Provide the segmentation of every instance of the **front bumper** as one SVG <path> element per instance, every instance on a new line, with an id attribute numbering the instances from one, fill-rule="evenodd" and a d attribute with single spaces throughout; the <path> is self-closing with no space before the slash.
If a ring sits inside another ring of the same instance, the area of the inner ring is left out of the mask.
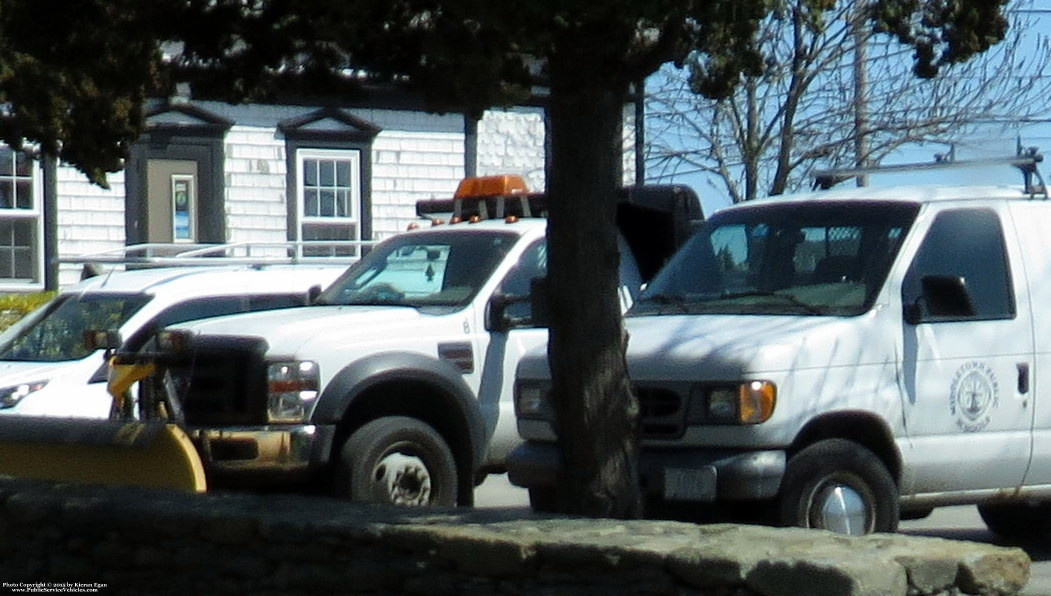
<path id="1" fill-rule="evenodd" d="M 647 497 L 679 502 L 708 502 L 771 499 L 777 495 L 785 469 L 787 457 L 783 450 L 735 451 L 698 448 L 677 449 L 642 449 L 639 455 L 640 484 Z M 517 486 L 528 488 L 552 487 L 556 485 L 561 462 L 557 447 L 554 443 L 525 442 L 512 451 L 507 460 L 509 480 Z"/>
<path id="2" fill-rule="evenodd" d="M 315 477 L 318 471 L 329 463 L 335 431 L 335 426 L 319 425 L 273 425 L 258 427 L 236 427 L 216 429 L 191 429 L 189 433 L 200 454 L 210 485 L 218 487 L 292 487 L 305 484 Z"/>

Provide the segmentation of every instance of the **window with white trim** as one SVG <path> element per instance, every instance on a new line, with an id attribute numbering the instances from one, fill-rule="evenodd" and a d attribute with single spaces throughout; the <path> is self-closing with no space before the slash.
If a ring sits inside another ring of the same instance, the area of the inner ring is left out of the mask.
<path id="1" fill-rule="evenodd" d="M 21 151 L 15 151 L 6 146 L 0 146 L 0 287 L 8 287 L 39 283 L 41 279 L 42 229 L 42 220 L 39 207 L 39 169 L 31 156 Z"/>
<path id="2" fill-rule="evenodd" d="M 299 238 L 305 241 L 357 241 L 361 239 L 361 152 L 357 150 L 301 149 L 297 150 Z"/>

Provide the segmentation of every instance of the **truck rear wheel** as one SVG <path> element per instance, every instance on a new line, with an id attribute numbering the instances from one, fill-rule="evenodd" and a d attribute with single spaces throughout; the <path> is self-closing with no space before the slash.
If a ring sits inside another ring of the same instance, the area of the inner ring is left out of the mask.
<path id="1" fill-rule="evenodd" d="M 457 501 L 457 475 L 454 457 L 442 437 L 429 425 L 410 417 L 391 416 L 377 419 L 368 423 L 353 433 L 343 446 L 338 467 L 337 492 L 355 501 L 406 506 L 454 506 Z"/>
<path id="2" fill-rule="evenodd" d="M 990 531 L 1004 538 L 1015 540 L 1045 538 L 1051 531 L 1051 503 L 992 503 L 978 505 L 978 511 L 985 524 Z"/>
<path id="3" fill-rule="evenodd" d="M 899 510 L 897 489 L 892 477 L 883 464 L 871 451 L 851 441 L 840 439 L 828 439 L 816 443 L 803 449 L 789 460 L 779 498 L 779 517 L 782 525 L 824 529 L 839 533 L 856 535 L 896 531 L 899 518 Z"/>

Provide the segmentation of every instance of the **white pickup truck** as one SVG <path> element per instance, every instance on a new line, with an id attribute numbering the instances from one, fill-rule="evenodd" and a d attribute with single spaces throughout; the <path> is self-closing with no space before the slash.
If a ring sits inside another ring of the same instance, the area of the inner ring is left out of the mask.
<path id="1" fill-rule="evenodd" d="M 642 413 L 639 423 L 641 485 L 651 509 L 694 513 L 724 508 L 770 514 L 774 523 L 827 529 L 852 534 L 895 530 L 900 517 L 918 516 L 943 505 L 976 504 L 989 529 L 1006 536 L 1035 536 L 1051 532 L 1051 400 L 1047 368 L 1051 362 L 1051 282 L 1051 203 L 1042 184 L 1024 187 L 916 187 L 834 190 L 750 202 L 716 212 L 647 287 L 626 318 L 628 370 Z M 524 444 L 509 456 L 511 482 L 529 489 L 535 507 L 549 505 L 561 467 L 548 393 L 551 378 L 544 353 L 534 353 L 521 360 L 517 385 L 517 413 Z"/>
<path id="2" fill-rule="evenodd" d="M 307 307 L 219 318 L 174 326 L 158 336 L 156 349 L 136 357 L 157 364 L 159 372 L 145 381 L 142 391 L 159 391 L 181 403 L 184 426 L 199 450 L 211 487 L 268 487 L 332 491 L 355 500 L 412 505 L 472 504 L 474 483 L 491 470 L 502 469 L 505 454 L 518 443 L 511 397 L 515 367 L 523 353 L 546 342 L 547 330 L 531 325 L 530 282 L 546 275 L 546 221 L 542 217 L 544 196 L 525 194 L 522 184 L 504 176 L 461 185 L 457 199 L 420 206 L 427 211 L 452 211 L 461 223 L 437 225 L 400 234 L 377 245 Z M 631 189 L 623 194 L 621 281 L 623 307 L 630 306 L 647 274 L 658 268 L 701 215 L 698 198 L 684 186 Z"/>

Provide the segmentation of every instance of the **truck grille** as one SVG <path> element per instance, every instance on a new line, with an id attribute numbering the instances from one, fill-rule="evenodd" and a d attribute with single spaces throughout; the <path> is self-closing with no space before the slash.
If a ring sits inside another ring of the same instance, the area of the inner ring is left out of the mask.
<path id="1" fill-rule="evenodd" d="M 171 370 L 178 394 L 181 398 L 187 425 L 193 427 L 240 425 L 257 425 L 266 423 L 266 369 L 264 360 L 267 344 L 259 338 L 197 337 L 195 341 L 193 358 L 186 364 L 175 366 Z"/>
<path id="2" fill-rule="evenodd" d="M 688 402 L 683 398 L 684 393 L 675 388 L 663 387 L 651 387 L 635 386 L 634 390 L 640 406 L 639 427 L 640 439 L 673 439 L 681 437 L 684 432 L 685 411 L 683 405 Z"/>

